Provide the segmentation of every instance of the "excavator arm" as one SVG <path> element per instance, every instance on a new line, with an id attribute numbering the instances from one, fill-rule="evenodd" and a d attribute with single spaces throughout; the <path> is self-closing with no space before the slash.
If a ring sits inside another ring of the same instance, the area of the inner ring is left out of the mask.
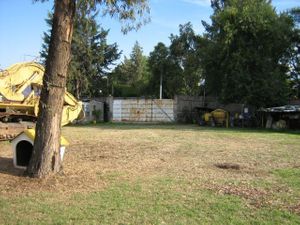
<path id="1" fill-rule="evenodd" d="M 8 101 L 23 101 L 27 96 L 25 90 L 34 86 L 38 87 L 42 86 L 42 82 L 44 73 L 44 69 L 42 65 L 34 62 L 30 62 L 26 63 L 18 63 L 11 66 L 5 70 L 0 72 L 0 94 Z"/>
<path id="2" fill-rule="evenodd" d="M 65 90 L 64 101 L 65 103 L 63 108 L 62 119 L 62 126 L 64 126 L 68 124 L 77 119 L 77 120 L 81 120 L 84 118 L 84 114 L 82 102 L 78 101 L 72 94 L 66 91 Z"/>
<path id="3" fill-rule="evenodd" d="M 4 118 L 12 118 L 19 121 L 25 118 L 33 118 L 37 117 L 38 113 L 39 97 L 42 85 L 44 71 L 44 67 L 40 64 L 33 62 L 26 62 L 24 63 L 18 63 L 11 66 L 4 71 L 0 71 L 0 120 Z M 65 90 L 63 111 L 62 118 L 62 126 L 63 126 L 77 119 L 82 119 L 84 115 L 82 106 L 82 102 L 78 101 L 73 95 L 66 91 Z"/>

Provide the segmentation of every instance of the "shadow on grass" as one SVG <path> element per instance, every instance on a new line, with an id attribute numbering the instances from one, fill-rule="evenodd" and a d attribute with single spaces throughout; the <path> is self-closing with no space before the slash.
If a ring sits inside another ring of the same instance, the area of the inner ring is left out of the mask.
<path id="1" fill-rule="evenodd" d="M 24 170 L 18 169 L 13 166 L 13 160 L 12 158 L 0 157 L 0 173 L 5 174 L 16 176 L 23 176 L 24 172 Z"/>
<path id="2" fill-rule="evenodd" d="M 285 134 L 300 135 L 300 130 L 273 130 L 261 128 L 241 128 L 237 127 L 231 128 L 217 127 L 201 126 L 194 124 L 189 124 L 167 123 L 159 123 L 155 124 L 141 123 L 130 123 L 100 123 L 96 124 L 74 125 L 70 125 L 70 127 L 86 128 L 90 127 L 93 128 L 98 128 L 104 130 L 134 130 L 139 129 L 143 130 L 152 129 L 168 130 L 193 131 L 199 131 L 219 133 L 224 133 L 222 132 L 231 133 L 256 133 L 275 134 L 273 133 L 280 134 Z"/>

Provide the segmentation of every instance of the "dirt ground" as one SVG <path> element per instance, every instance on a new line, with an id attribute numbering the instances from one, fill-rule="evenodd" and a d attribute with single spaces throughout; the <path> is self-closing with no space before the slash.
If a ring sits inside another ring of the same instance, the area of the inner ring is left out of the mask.
<path id="1" fill-rule="evenodd" d="M 285 186 L 279 185 L 266 188 L 255 187 L 255 183 L 263 181 L 265 183 L 276 183 L 276 178 L 269 172 L 275 169 L 286 168 L 300 168 L 300 136 L 295 134 L 268 133 L 247 131 L 229 131 L 222 129 L 205 129 L 195 126 L 164 125 L 138 126 L 124 125 L 120 126 L 98 125 L 99 126 L 65 127 L 62 131 L 71 144 L 67 149 L 65 155 L 63 172 L 57 176 L 42 180 L 32 179 L 22 176 L 23 171 L 13 168 L 11 148 L 9 142 L 0 142 L 0 194 L 11 195 L 29 195 L 39 192 L 60 192 L 64 194 L 79 192 L 90 192 L 103 189 L 114 181 L 143 179 L 149 177 L 172 177 L 186 180 L 194 185 L 225 194 L 232 194 L 253 200 L 254 204 L 261 204 L 269 199 L 273 192 L 284 192 L 289 191 Z"/>

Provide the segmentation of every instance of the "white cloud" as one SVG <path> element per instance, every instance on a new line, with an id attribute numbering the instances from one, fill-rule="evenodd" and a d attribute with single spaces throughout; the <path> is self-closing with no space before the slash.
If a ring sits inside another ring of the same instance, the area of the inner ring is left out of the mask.
<path id="1" fill-rule="evenodd" d="M 209 0 L 183 0 L 184 2 L 197 5 L 202 6 L 210 6 L 211 1 Z"/>

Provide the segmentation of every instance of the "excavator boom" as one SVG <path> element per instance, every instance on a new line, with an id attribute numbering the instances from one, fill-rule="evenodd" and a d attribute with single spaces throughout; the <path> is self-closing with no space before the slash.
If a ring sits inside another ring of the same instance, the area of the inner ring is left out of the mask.
<path id="1" fill-rule="evenodd" d="M 35 122 L 38 114 L 39 98 L 41 91 L 44 72 L 44 68 L 42 65 L 35 62 L 24 62 L 15 64 L 0 72 L 0 140 L 8 139 L 4 137 L 1 137 L 1 133 L 5 133 L 1 130 L 1 126 L 7 130 L 9 122 L 15 122 L 26 121 Z M 72 122 L 77 119 L 81 120 L 84 116 L 82 102 L 78 101 L 71 93 L 65 91 L 62 118 L 62 126 Z M 8 134 L 11 138 L 15 135 Z M 4 122 L 6 126 L 2 126 Z"/>

